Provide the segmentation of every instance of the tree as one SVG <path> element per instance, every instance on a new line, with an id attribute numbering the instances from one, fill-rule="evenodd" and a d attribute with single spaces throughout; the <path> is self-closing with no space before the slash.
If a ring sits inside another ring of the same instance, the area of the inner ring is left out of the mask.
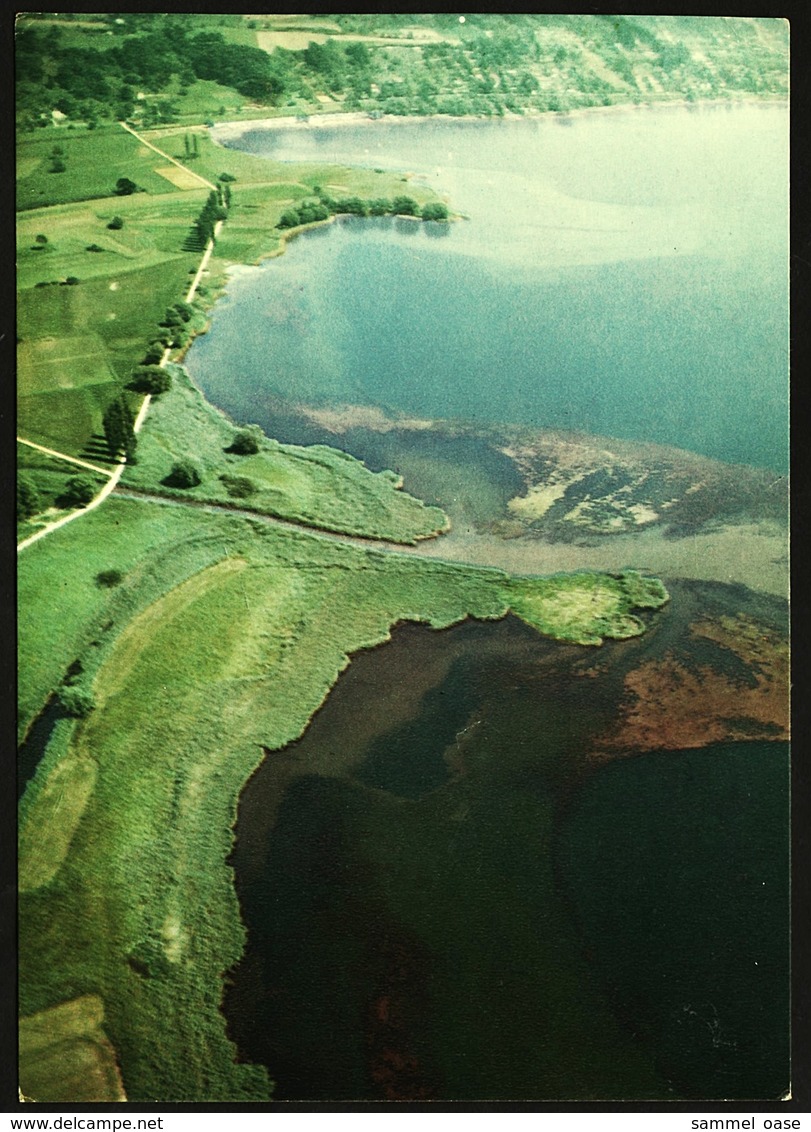
<path id="1" fill-rule="evenodd" d="M 36 234 L 35 241 L 38 245 L 43 246 L 47 245 L 48 239 L 46 235 L 42 234 Z"/>
<path id="2" fill-rule="evenodd" d="M 143 365 L 152 365 L 157 364 L 162 360 L 165 348 L 165 344 L 161 341 L 156 341 L 149 344 L 145 352 L 142 362 Z"/>
<path id="3" fill-rule="evenodd" d="M 111 219 L 107 226 L 108 229 L 114 230 L 118 230 L 122 229 L 124 225 L 124 221 L 122 217 L 118 215 L 114 215 Z"/>
<path id="4" fill-rule="evenodd" d="M 120 584 L 123 580 L 124 575 L 120 570 L 114 569 L 109 569 L 97 573 L 95 579 L 97 586 L 104 588 L 112 588 Z"/>
<path id="5" fill-rule="evenodd" d="M 202 481 L 202 474 L 194 462 L 188 459 L 182 459 L 174 464 L 169 474 L 163 481 L 164 485 L 185 489 L 199 485 Z"/>
<path id="6" fill-rule="evenodd" d="M 367 210 L 365 202 L 356 196 L 339 198 L 335 203 L 335 211 L 339 213 L 345 213 L 362 216 L 367 215 Z"/>
<path id="7" fill-rule="evenodd" d="M 299 226 L 301 222 L 297 211 L 290 210 L 286 210 L 281 216 L 277 224 L 277 228 L 286 229 L 293 228 Z"/>
<path id="8" fill-rule="evenodd" d="M 400 195 L 395 197 L 392 203 L 392 212 L 396 215 L 406 215 L 415 216 L 419 215 L 419 208 L 416 201 L 412 198 L 404 195 Z"/>
<path id="9" fill-rule="evenodd" d="M 117 180 L 114 192 L 117 195 L 130 195 L 134 193 L 138 190 L 137 184 L 128 178 L 122 177 Z"/>
<path id="10" fill-rule="evenodd" d="M 53 173 L 60 173 L 66 170 L 65 162 L 60 158 L 56 157 L 51 159 L 50 172 Z"/>
<path id="11" fill-rule="evenodd" d="M 128 384 L 128 388 L 138 392 L 157 396 L 168 391 L 171 387 L 172 381 L 171 376 L 165 368 L 155 364 L 150 364 L 136 367 Z"/>
<path id="12" fill-rule="evenodd" d="M 103 428 L 109 452 L 114 459 L 122 450 L 126 460 L 132 463 L 137 442 L 134 430 L 134 420 L 128 404 L 123 396 L 110 404 L 103 415 Z"/>
<path id="13" fill-rule="evenodd" d="M 96 707 L 92 693 L 78 685 L 67 685 L 60 688 L 58 695 L 60 705 L 67 715 L 77 718 L 86 718 Z"/>
<path id="14" fill-rule="evenodd" d="M 88 476 L 74 476 L 67 481 L 59 502 L 65 507 L 85 506 L 93 499 L 96 493 L 96 485 Z"/>
<path id="15" fill-rule="evenodd" d="M 250 425 L 235 434 L 230 447 L 227 451 L 240 455 L 250 455 L 258 453 L 264 435 L 262 429 L 256 425 Z"/>
<path id="16" fill-rule="evenodd" d="M 21 474 L 17 479 L 16 492 L 16 512 L 18 521 L 24 520 L 38 513 L 41 509 L 41 501 L 39 492 L 33 480 L 25 474 Z"/>
<path id="17" fill-rule="evenodd" d="M 430 202 L 423 206 L 421 214 L 423 220 L 430 221 L 446 221 L 448 218 L 448 209 L 442 202 Z"/>

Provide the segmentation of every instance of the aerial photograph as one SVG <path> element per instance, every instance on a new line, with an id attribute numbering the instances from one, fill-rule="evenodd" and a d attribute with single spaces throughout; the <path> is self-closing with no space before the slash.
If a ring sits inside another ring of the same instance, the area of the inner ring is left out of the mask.
<path id="1" fill-rule="evenodd" d="M 791 1097 L 788 533 L 788 21 L 771 17 L 494 13 L 253 14 L 26 11 L 15 16 L 19 1102 L 32 1104 L 231 1105 L 552 1102 L 783 1102 Z"/>

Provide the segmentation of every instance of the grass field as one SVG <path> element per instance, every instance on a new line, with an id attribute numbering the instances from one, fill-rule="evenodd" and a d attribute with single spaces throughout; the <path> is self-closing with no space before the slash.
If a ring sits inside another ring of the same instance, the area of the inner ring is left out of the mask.
<path id="1" fill-rule="evenodd" d="M 154 400 L 139 439 L 138 462 L 125 471 L 123 484 L 184 499 L 211 500 L 344 533 L 407 543 L 436 534 L 448 525 L 444 513 L 397 489 L 399 480 L 393 473 L 371 473 L 358 461 L 337 450 L 318 446 L 296 447 L 265 439 L 256 455 L 239 455 L 229 452 L 237 427 L 218 411 L 210 407 L 182 369 L 173 366 L 173 387 Z M 201 485 L 183 492 L 163 485 L 175 461 L 192 452 L 202 475 Z M 239 491 L 240 485 L 252 489 L 244 495 Z"/>
<path id="2" fill-rule="evenodd" d="M 20 1079 L 20 1088 L 26 1098 L 46 1102 L 54 1098 L 54 1084 L 69 1085 L 70 1094 L 76 1103 L 125 1100 L 114 1051 L 103 1030 L 104 1012 L 102 1000 L 96 995 L 86 995 L 22 1020 L 19 1032 L 20 1059 L 24 1069 Z"/>
<path id="3" fill-rule="evenodd" d="M 16 180 L 18 210 L 113 196 L 118 178 L 127 177 L 151 195 L 173 191 L 173 186 L 154 172 L 155 166 L 163 164 L 159 156 L 116 124 L 94 130 L 57 128 L 46 129 L 22 136 L 19 142 L 18 155 L 28 171 Z M 55 145 L 63 150 L 64 172 L 50 172 L 50 158 Z"/>

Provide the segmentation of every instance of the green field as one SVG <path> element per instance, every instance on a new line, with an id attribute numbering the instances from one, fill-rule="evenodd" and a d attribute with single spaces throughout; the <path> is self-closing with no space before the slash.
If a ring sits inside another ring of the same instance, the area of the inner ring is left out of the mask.
<path id="1" fill-rule="evenodd" d="M 154 400 L 138 442 L 138 463 L 126 470 L 122 484 L 184 500 L 212 501 L 300 522 L 306 525 L 350 534 L 407 543 L 433 535 L 447 527 L 444 513 L 397 489 L 399 479 L 391 472 L 371 473 L 357 460 L 337 450 L 319 446 L 305 448 L 281 444 L 265 438 L 256 454 L 238 455 L 228 451 L 237 432 L 234 424 L 208 404 L 181 368 L 172 366 L 173 388 Z M 192 452 L 203 481 L 196 487 L 181 491 L 164 484 L 175 462 Z"/>
<path id="2" fill-rule="evenodd" d="M 119 126 L 109 125 L 92 131 L 57 128 L 43 130 L 23 137 L 19 146 L 19 159 L 26 163 L 16 181 L 18 211 L 73 201 L 80 201 L 112 196 L 119 178 L 126 177 L 150 194 L 160 194 L 174 191 L 171 182 L 154 172 L 155 168 L 164 164 L 160 157 Z M 56 145 L 63 150 L 64 172 L 50 172 L 50 155 Z"/>

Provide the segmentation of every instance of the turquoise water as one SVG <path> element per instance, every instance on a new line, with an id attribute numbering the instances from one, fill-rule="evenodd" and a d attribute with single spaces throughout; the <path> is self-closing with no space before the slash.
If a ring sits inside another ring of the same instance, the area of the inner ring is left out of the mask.
<path id="1" fill-rule="evenodd" d="M 787 376 L 786 109 L 778 105 L 696 110 L 677 109 L 584 115 L 564 126 L 556 121 L 376 123 L 353 127 L 250 131 L 237 141 L 240 147 L 282 159 L 343 161 L 413 171 L 418 179 L 446 192 L 469 219 L 447 227 L 392 220 L 346 220 L 298 238 L 281 259 L 237 272 L 214 315 L 211 331 L 189 353 L 189 368 L 210 398 L 240 419 L 257 420 L 273 432 L 273 396 L 305 404 L 364 403 L 419 416 L 556 427 L 675 445 L 728 461 L 787 469 Z"/>

